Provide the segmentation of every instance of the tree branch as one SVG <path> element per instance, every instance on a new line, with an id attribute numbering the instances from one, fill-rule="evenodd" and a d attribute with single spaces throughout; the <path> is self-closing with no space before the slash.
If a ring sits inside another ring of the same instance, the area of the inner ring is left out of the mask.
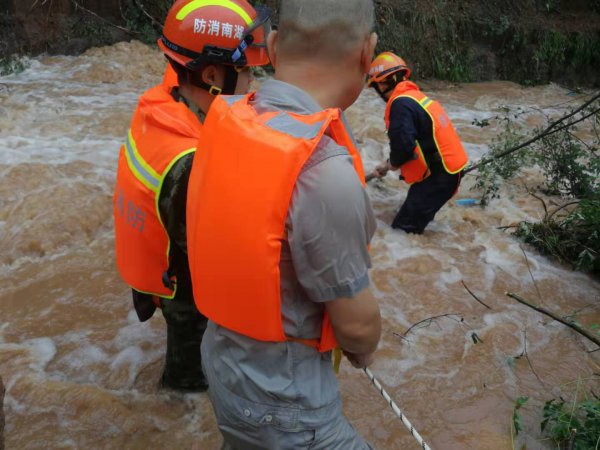
<path id="1" fill-rule="evenodd" d="M 525 329 L 524 331 L 524 348 L 521 354 L 518 358 L 523 357 L 525 357 L 528 363 L 531 370 L 535 376 L 542 385 L 545 385 L 536 372 L 529 358 L 527 351 L 527 333 Z"/>
<path id="2" fill-rule="evenodd" d="M 525 261 L 531 278 L 537 293 L 539 300 L 542 301 L 542 298 L 536 282 L 531 271 L 531 270 L 528 258 L 525 251 L 521 245 L 519 245 L 520 248 L 525 258 Z"/>
<path id="3" fill-rule="evenodd" d="M 434 320 L 438 318 L 454 316 L 460 317 L 460 322 L 464 321 L 464 319 L 458 314 L 451 313 L 447 314 L 444 314 L 431 317 L 422 320 L 418 322 L 417 322 L 408 328 L 403 334 L 403 336 L 406 336 L 412 329 L 421 324 L 427 322 L 431 323 Z"/>
<path id="4" fill-rule="evenodd" d="M 490 309 L 491 311 L 492 308 L 486 304 L 475 295 L 467 286 L 464 281 L 465 280 L 461 280 L 461 282 L 463 286 L 472 297 L 478 302 L 488 309 Z"/>
<path id="5" fill-rule="evenodd" d="M 557 128 L 556 127 L 579 112 L 583 110 L 595 101 L 600 98 L 600 92 L 599 92 L 581 106 L 570 113 L 562 117 L 549 125 L 547 128 L 537 135 L 525 142 L 498 154 L 488 159 L 484 159 L 473 166 L 465 169 L 464 173 L 466 174 L 494 160 L 505 156 L 518 150 L 528 146 L 534 142 L 544 137 L 562 130 L 582 121 L 594 114 L 600 111 L 600 109 L 597 109 L 579 119 Z"/>
<path id="6" fill-rule="evenodd" d="M 138 0 L 134 0 L 134 2 L 138 8 L 142 11 L 142 13 L 148 17 L 151 21 L 156 30 L 162 33 L 163 25 L 158 20 L 148 13 L 144 7 L 144 5 Z"/>
<path id="7" fill-rule="evenodd" d="M 137 35 L 140 33 L 120 26 L 113 23 L 94 12 L 88 9 L 83 7 L 76 2 L 75 0 L 71 0 L 72 3 L 78 8 L 84 11 L 105 23 L 131 35 Z"/>
<path id="8" fill-rule="evenodd" d="M 550 220 L 556 213 L 565 208 L 569 206 L 579 204 L 580 202 L 580 200 L 576 200 L 578 201 L 572 201 L 565 204 L 561 206 L 556 209 L 551 213 L 548 215 L 547 220 Z"/>
<path id="9" fill-rule="evenodd" d="M 574 330 L 594 343 L 600 347 L 600 341 L 586 330 L 574 323 L 567 321 L 553 313 L 540 307 L 534 305 L 525 300 L 514 293 L 506 292 L 505 294 L 510 297 L 527 306 L 543 314 L 544 314 Z"/>

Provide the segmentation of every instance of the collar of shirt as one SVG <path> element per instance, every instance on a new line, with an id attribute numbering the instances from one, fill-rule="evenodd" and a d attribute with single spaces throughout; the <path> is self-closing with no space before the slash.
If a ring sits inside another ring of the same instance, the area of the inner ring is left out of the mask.
<path id="1" fill-rule="evenodd" d="M 257 109 L 259 113 L 266 111 L 283 110 L 289 112 L 301 114 L 313 114 L 324 109 L 305 91 L 293 85 L 278 80 L 270 79 L 263 83 L 257 92 L 254 99 L 253 106 Z"/>

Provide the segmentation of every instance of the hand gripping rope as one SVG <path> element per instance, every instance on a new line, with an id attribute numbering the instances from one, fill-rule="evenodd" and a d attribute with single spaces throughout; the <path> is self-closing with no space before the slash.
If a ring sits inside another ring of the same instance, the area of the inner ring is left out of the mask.
<path id="1" fill-rule="evenodd" d="M 373 384 L 379 391 L 383 398 L 387 401 L 394 412 L 402 421 L 412 435 L 424 450 L 431 450 L 431 448 L 425 443 L 423 439 L 417 431 L 408 420 L 387 392 L 383 388 L 379 382 L 367 366 L 363 370 L 369 378 Z"/>

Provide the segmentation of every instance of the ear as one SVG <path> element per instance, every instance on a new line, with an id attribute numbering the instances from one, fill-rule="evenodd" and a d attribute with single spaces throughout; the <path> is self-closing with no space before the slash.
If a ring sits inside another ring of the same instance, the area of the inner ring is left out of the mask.
<path id="1" fill-rule="evenodd" d="M 378 38 L 377 34 L 373 31 L 365 41 L 363 47 L 361 55 L 361 63 L 364 73 L 368 74 L 370 70 L 371 63 L 373 59 L 375 48 L 377 44 Z"/>
<path id="2" fill-rule="evenodd" d="M 278 30 L 274 30 L 269 33 L 267 40 L 267 48 L 268 54 L 271 64 L 275 68 L 276 66 L 277 57 L 278 35 Z"/>
<path id="3" fill-rule="evenodd" d="M 202 69 L 202 75 L 201 77 L 203 82 L 211 86 L 215 85 L 220 87 L 219 78 L 219 74 L 217 66 L 213 65 L 209 65 Z"/>

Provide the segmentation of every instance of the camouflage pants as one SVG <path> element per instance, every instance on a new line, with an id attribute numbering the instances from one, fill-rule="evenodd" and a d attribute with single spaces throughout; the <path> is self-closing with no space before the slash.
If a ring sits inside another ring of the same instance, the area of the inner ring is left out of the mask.
<path id="1" fill-rule="evenodd" d="M 203 391 L 207 389 L 207 383 L 201 368 L 200 344 L 207 325 L 207 319 L 197 311 L 192 297 L 179 298 L 177 295 L 173 300 L 161 299 L 162 312 L 167 324 L 167 345 L 165 366 L 161 381 L 162 386 L 178 390 L 191 391 Z"/>

